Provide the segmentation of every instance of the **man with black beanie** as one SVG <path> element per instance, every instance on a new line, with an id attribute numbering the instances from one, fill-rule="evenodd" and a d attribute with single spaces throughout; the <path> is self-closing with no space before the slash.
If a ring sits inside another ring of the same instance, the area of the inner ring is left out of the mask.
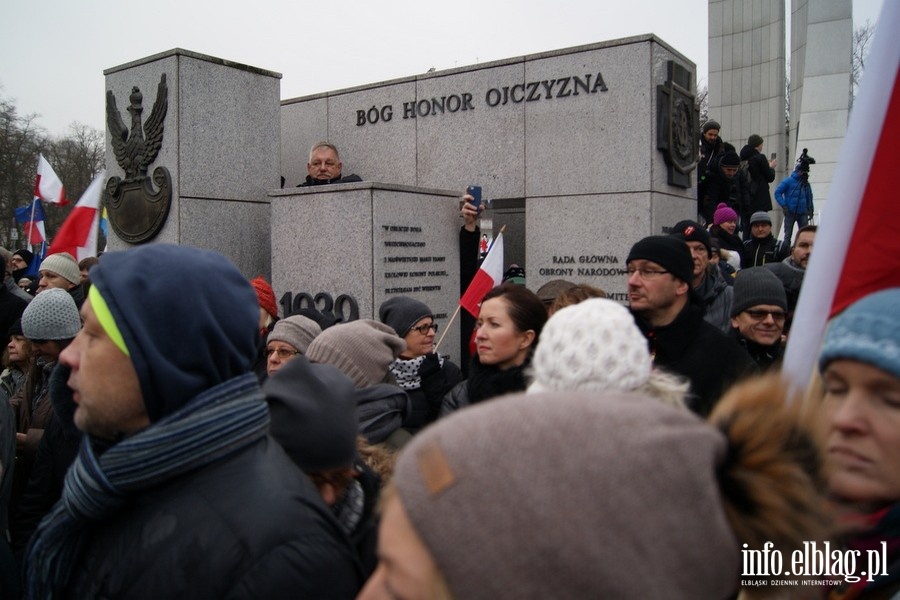
<path id="1" fill-rule="evenodd" d="M 251 366 L 255 357 L 259 314 L 254 288 L 233 264 L 219 253 L 183 246 L 152 244 L 106 255 L 91 271 L 92 284 L 82 309 L 84 327 L 60 356 L 60 363 L 71 369 L 67 383 L 76 405 L 74 422 L 86 438 L 66 477 L 63 496 L 33 534 L 24 562 L 27 597 L 190 598 L 353 597 L 361 585 L 360 566 L 344 533 L 310 481 L 269 435 L 269 411 Z"/>
<path id="2" fill-rule="evenodd" d="M 743 374 L 754 371 L 752 359 L 735 341 L 703 319 L 703 310 L 691 289 L 694 267 L 691 255 L 686 244 L 675 236 L 650 236 L 639 241 L 632 247 L 626 259 L 630 308 L 637 324 L 648 340 L 650 351 L 654 358 L 654 365 L 683 376 L 690 381 L 689 407 L 701 416 L 708 415 L 724 391 Z"/>

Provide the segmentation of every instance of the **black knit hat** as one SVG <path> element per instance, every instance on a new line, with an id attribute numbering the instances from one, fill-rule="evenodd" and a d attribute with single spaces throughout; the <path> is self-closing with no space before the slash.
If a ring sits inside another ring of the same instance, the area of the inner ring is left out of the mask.
<path id="1" fill-rule="evenodd" d="M 432 312 L 428 306 L 418 300 L 405 296 L 395 296 L 382 303 L 379 309 L 379 318 L 381 322 L 393 328 L 399 337 L 404 337 L 417 322 L 424 318 L 433 316 Z"/>
<path id="2" fill-rule="evenodd" d="M 291 458 L 306 473 L 317 473 L 333 469 L 351 466 L 356 455 L 357 420 L 356 413 L 356 392 L 353 382 L 334 366 L 321 364 L 311 364 L 305 356 L 297 356 L 268 378 L 263 388 L 271 415 L 270 432 Z"/>
<path id="3" fill-rule="evenodd" d="M 674 276 L 690 285 L 693 279 L 693 260 L 686 244 L 674 236 L 658 235 L 644 238 L 633 245 L 626 260 L 626 264 L 634 260 L 641 259 L 651 261 L 659 265 L 668 271 Z"/>
<path id="4" fill-rule="evenodd" d="M 21 323 L 21 318 L 18 318 L 11 324 L 8 330 L 7 334 L 11 337 L 16 335 L 23 336 L 23 331 Z"/>
<path id="5" fill-rule="evenodd" d="M 711 255 L 711 240 L 708 231 L 701 225 L 694 221 L 688 220 L 684 220 L 677 223 L 672 229 L 672 235 L 686 242 L 691 241 L 700 242 L 706 247 L 708 255 Z"/>
<path id="6" fill-rule="evenodd" d="M 12 253 L 12 256 L 19 256 L 30 266 L 34 256 L 32 252 L 26 249 L 19 249 Z"/>
<path id="7" fill-rule="evenodd" d="M 726 152 L 720 160 L 720 166 L 739 166 L 741 161 L 739 155 L 735 152 Z"/>
<path id="8" fill-rule="evenodd" d="M 733 300 L 731 315 L 733 317 L 748 309 L 758 305 L 771 305 L 778 306 L 783 310 L 787 310 L 787 302 L 786 293 L 783 285 L 776 275 L 770 270 L 762 266 L 739 270 L 734 280 Z"/>

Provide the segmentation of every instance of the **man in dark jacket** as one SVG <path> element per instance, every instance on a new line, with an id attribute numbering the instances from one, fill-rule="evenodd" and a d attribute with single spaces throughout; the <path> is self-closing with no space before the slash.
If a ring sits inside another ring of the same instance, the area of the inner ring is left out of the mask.
<path id="1" fill-rule="evenodd" d="M 748 268 L 781 261 L 785 256 L 784 245 L 778 242 L 772 233 L 772 225 L 771 218 L 766 211 L 758 211 L 750 216 L 750 224 L 752 237 L 744 242 L 744 250 L 742 258 L 741 268 Z"/>
<path id="2" fill-rule="evenodd" d="M 700 211 L 700 202 L 702 199 L 708 173 L 716 171 L 719 159 L 724 152 L 724 148 L 723 141 L 719 134 L 721 129 L 720 125 L 717 121 L 710 119 L 703 124 L 699 141 L 700 149 L 700 155 L 697 167 L 698 214 Z"/>
<path id="3" fill-rule="evenodd" d="M 780 364 L 783 355 L 782 334 L 787 313 L 787 299 L 780 281 L 765 267 L 754 267 L 740 270 L 735 278 L 734 291 L 734 303 L 732 309 L 732 334 L 753 359 L 762 371 Z"/>
<path id="4" fill-rule="evenodd" d="M 749 239 L 751 235 L 749 221 L 749 217 L 755 212 L 772 210 L 772 205 L 769 184 L 774 181 L 777 162 L 774 158 L 767 161 L 762 152 L 764 141 L 761 136 L 754 134 L 749 136 L 747 144 L 740 150 L 740 157 L 743 166 L 745 160 L 750 180 L 750 187 L 749 192 L 750 200 L 749 204 L 742 213 L 742 229 L 745 239 Z"/>
<path id="5" fill-rule="evenodd" d="M 320 141 L 313 145 L 310 151 L 308 166 L 308 174 L 304 182 L 297 187 L 302 187 L 342 183 L 359 182 L 363 180 L 356 174 L 342 176 L 342 164 L 337 149 L 334 145 L 324 141 Z"/>
<path id="6" fill-rule="evenodd" d="M 735 340 L 703 320 L 703 309 L 692 301 L 690 282 L 693 277 L 693 261 L 686 245 L 674 236 L 651 236 L 641 240 L 633 246 L 626 260 L 628 275 L 628 291 L 631 311 L 638 326 L 647 338 L 655 365 L 685 377 L 690 381 L 689 407 L 701 416 L 708 415 L 726 389 L 740 377 L 755 370 L 753 361 Z"/>
<path id="7" fill-rule="evenodd" d="M 340 527 L 311 483 L 268 434 L 269 412 L 251 365 L 256 351 L 258 311 L 254 292 L 247 280 L 226 258 L 212 251 L 165 244 L 154 244 L 109 254 L 91 271 L 92 285 L 81 313 L 86 324 L 59 359 L 72 370 L 67 382 L 77 406 L 73 421 L 86 436 L 68 473 L 62 499 L 44 519 L 29 544 L 25 565 L 28 597 L 186 598 L 353 597 L 361 585 L 358 561 Z M 191 318 L 171 320 L 178 313 Z"/>
<path id="8" fill-rule="evenodd" d="M 709 263 L 712 255 L 710 234 L 698 223 L 686 220 L 678 223 L 672 228 L 672 235 L 685 241 L 691 253 L 693 264 L 693 278 L 691 282 L 693 291 L 703 307 L 704 320 L 725 333 L 730 332 L 730 321 L 733 291 L 724 278 L 719 268 Z"/>
<path id="9" fill-rule="evenodd" d="M 742 212 L 745 206 L 749 204 L 749 183 L 742 180 L 739 175 L 740 160 L 735 151 L 727 151 L 721 157 L 714 168 L 707 171 L 705 183 L 701 196 L 700 205 L 700 212 L 707 225 L 714 223 L 715 210 L 719 204 L 724 203 L 738 212 Z"/>

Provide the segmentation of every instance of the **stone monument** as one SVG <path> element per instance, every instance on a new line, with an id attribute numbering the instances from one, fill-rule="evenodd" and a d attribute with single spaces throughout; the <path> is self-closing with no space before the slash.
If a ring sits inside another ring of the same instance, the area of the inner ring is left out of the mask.
<path id="1" fill-rule="evenodd" d="M 270 225 L 268 192 L 279 186 L 279 122 L 280 74 L 180 49 L 165 52 L 105 70 L 107 97 L 112 96 L 122 111 L 138 93 L 143 95 L 145 131 L 151 114 L 151 105 L 159 95 L 161 75 L 165 80 L 169 96 L 158 151 L 150 171 L 167 170 L 170 177 L 171 205 L 158 230 L 145 240 L 190 245 L 216 250 L 226 255 L 249 277 L 270 273 Z M 107 125 L 107 163 L 110 178 L 129 178 L 117 161 L 112 136 L 120 133 L 115 125 Z M 111 230 L 109 250 L 126 249 L 131 244 Z M 129 142 L 142 133 L 133 126 L 126 133 Z M 123 116 L 122 121 L 127 124 L 132 120 Z"/>
<path id="2" fill-rule="evenodd" d="M 469 184 L 478 184 L 492 201 L 494 230 L 506 224 L 506 265 L 517 263 L 526 269 L 528 288 L 535 289 L 550 279 L 564 278 L 601 287 L 617 299 L 626 300 L 625 256 L 633 242 L 646 235 L 665 232 L 675 221 L 696 216 L 693 168 L 697 124 L 693 104 L 696 70 L 692 62 L 651 34 L 426 74 L 282 101 L 282 171 L 289 187 L 303 181 L 308 149 L 320 138 L 338 145 L 343 161 L 366 180 L 461 192 Z M 295 284 L 275 277 L 276 288 Z M 273 231 L 273 249 L 280 246 L 279 234 Z M 458 218 L 450 227 L 453 236 L 459 223 Z"/>

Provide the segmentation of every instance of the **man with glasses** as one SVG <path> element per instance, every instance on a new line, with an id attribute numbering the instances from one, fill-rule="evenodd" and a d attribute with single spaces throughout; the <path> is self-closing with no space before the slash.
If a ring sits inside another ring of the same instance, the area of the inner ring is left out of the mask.
<path id="1" fill-rule="evenodd" d="M 783 261 L 765 265 L 767 269 L 771 270 L 781 282 L 787 297 L 787 308 L 788 314 L 785 329 L 785 336 L 789 332 L 792 319 L 813 247 L 817 229 L 816 225 L 808 225 L 799 230 L 794 240 L 794 244 L 790 249 L 790 253 Z"/>
<path id="2" fill-rule="evenodd" d="M 730 320 L 733 297 L 733 290 L 718 267 L 710 263 L 712 254 L 710 233 L 698 223 L 687 219 L 676 224 L 672 230 L 672 234 L 685 242 L 691 253 L 693 264 L 693 277 L 691 281 L 692 288 L 701 301 L 704 311 L 704 320 L 726 333 L 731 329 Z"/>
<path id="3" fill-rule="evenodd" d="M 303 187 L 329 184 L 358 182 L 363 181 L 358 175 L 352 174 L 345 177 L 342 176 L 342 164 L 337 149 L 334 145 L 324 141 L 320 141 L 314 144 L 309 153 L 308 174 L 304 182 L 297 187 Z"/>
<path id="4" fill-rule="evenodd" d="M 734 303 L 732 309 L 731 322 L 733 335 L 756 363 L 762 371 L 780 364 L 783 353 L 782 337 L 787 311 L 787 298 L 782 284 L 770 270 L 760 267 L 740 270 L 736 277 L 734 287 Z"/>
<path id="5" fill-rule="evenodd" d="M 638 326 L 647 338 L 654 365 L 683 376 L 689 380 L 691 396 L 688 400 L 689 408 L 702 416 L 707 416 L 727 387 L 743 374 L 755 370 L 753 361 L 735 341 L 703 319 L 703 309 L 691 288 L 694 266 L 691 254 L 685 242 L 674 236 L 650 236 L 639 241 L 632 247 L 626 260 L 628 293 L 631 311 Z"/>
<path id="6" fill-rule="evenodd" d="M 271 376 L 281 368 L 290 360 L 299 355 L 305 354 L 306 350 L 314 338 L 321 333 L 321 328 L 316 322 L 309 318 L 301 315 L 293 315 L 277 321 L 268 336 L 266 343 L 266 368 L 267 376 Z"/>

